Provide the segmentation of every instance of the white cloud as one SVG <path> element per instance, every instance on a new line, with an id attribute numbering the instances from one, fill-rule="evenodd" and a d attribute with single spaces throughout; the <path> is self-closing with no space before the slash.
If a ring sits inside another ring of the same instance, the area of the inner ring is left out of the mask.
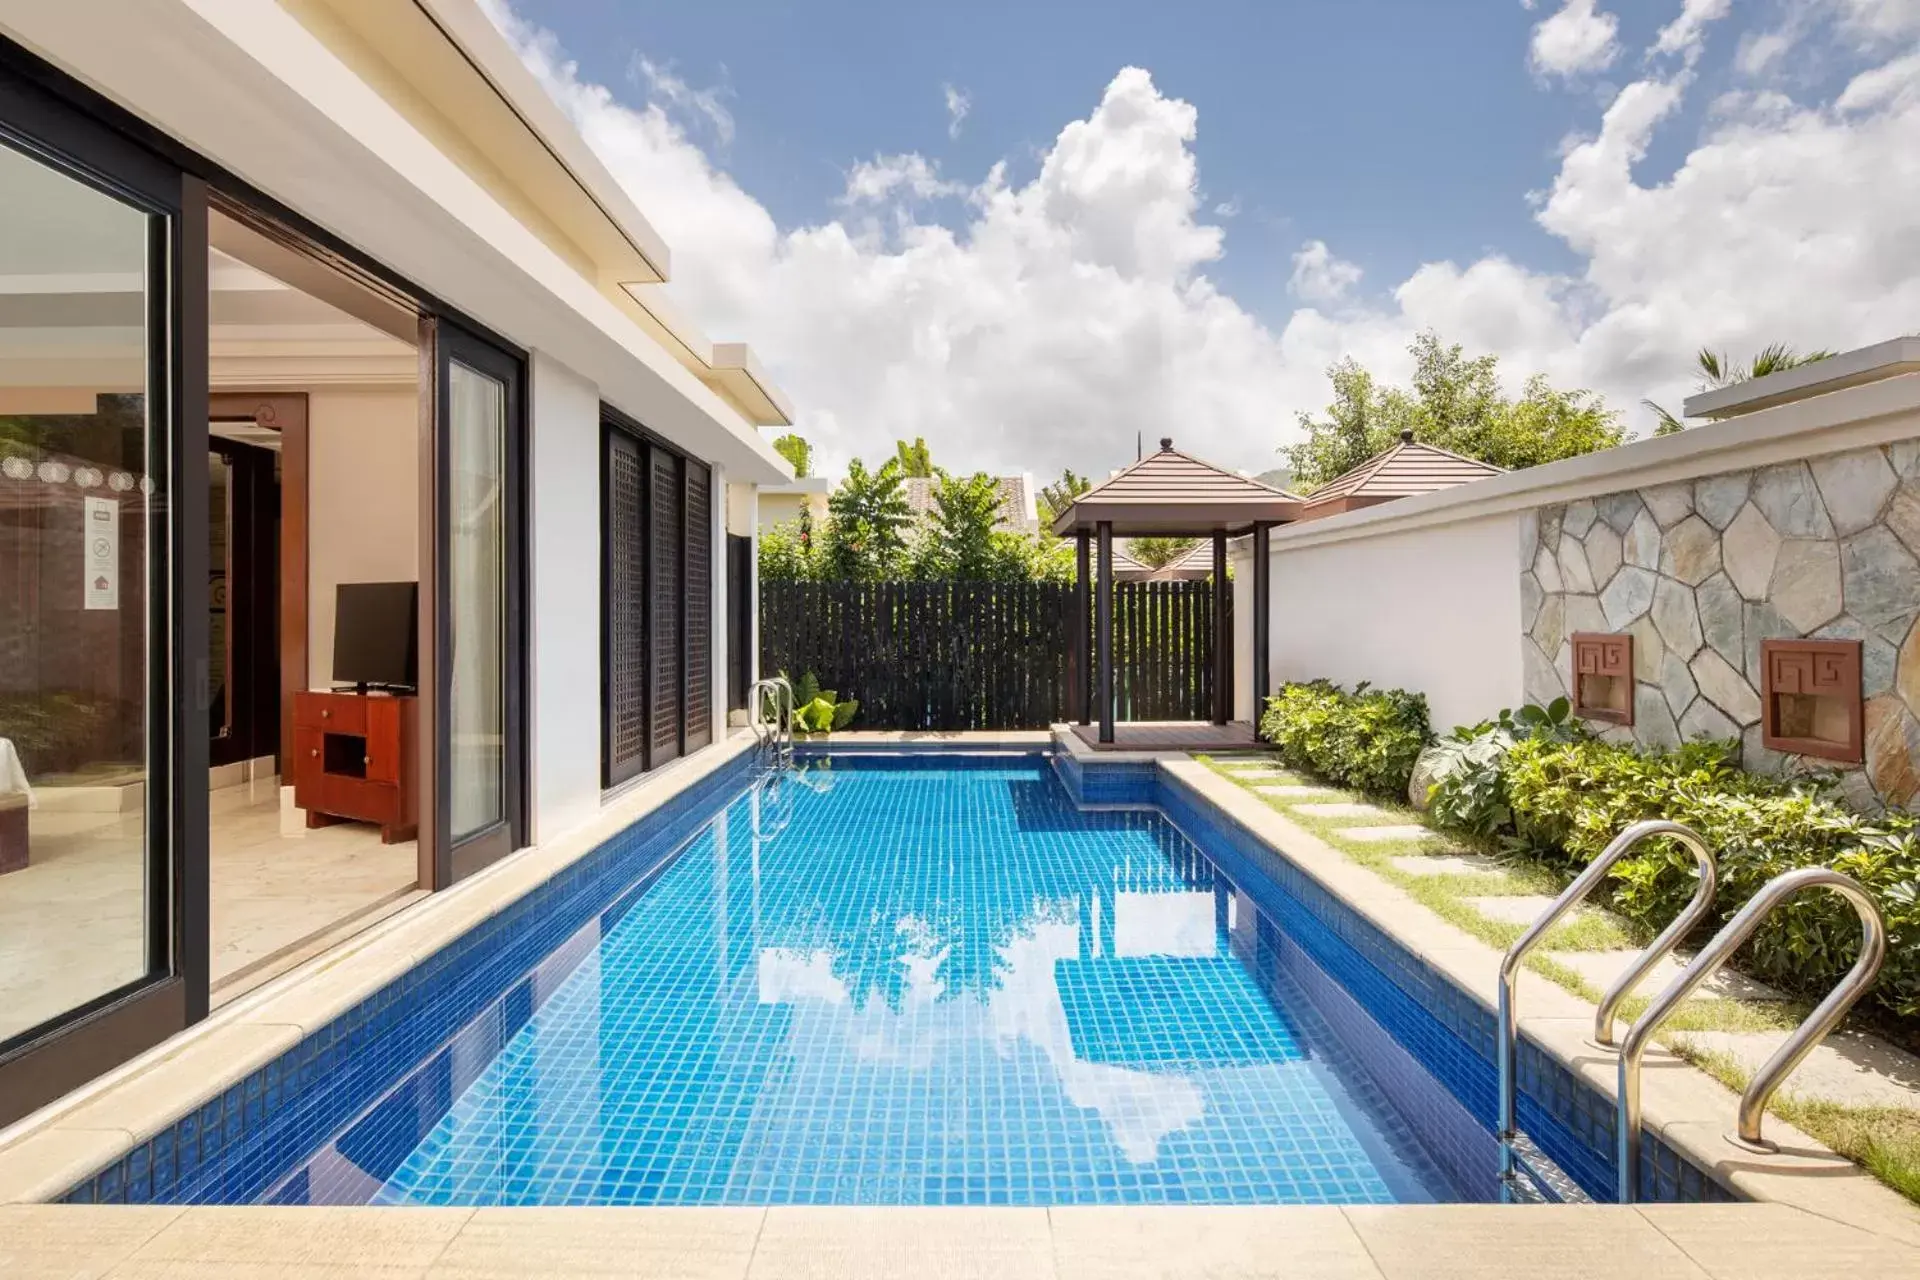
<path id="1" fill-rule="evenodd" d="M 961 131 L 962 124 L 970 111 L 972 103 L 970 95 L 950 84 L 943 85 L 943 91 L 948 120 L 948 135 L 950 139 L 957 139 Z"/>
<path id="2" fill-rule="evenodd" d="M 919 200 L 964 194 L 969 190 L 965 183 L 942 180 L 939 176 L 937 162 L 930 161 L 916 153 L 878 156 L 871 162 L 857 162 L 850 171 L 841 202 L 848 205 L 876 204 L 901 196 Z"/>
<path id="3" fill-rule="evenodd" d="M 1683 0 L 1681 13 L 1659 31 L 1650 55 L 1679 53 L 1690 66 L 1698 57 L 1703 44 L 1705 28 L 1711 23 L 1724 18 L 1730 10 L 1731 0 Z"/>
<path id="4" fill-rule="evenodd" d="M 1620 50 L 1617 38 L 1618 20 L 1614 15 L 1596 8 L 1596 0 L 1567 0 L 1563 7 L 1535 26 L 1529 45 L 1529 63 L 1537 75 L 1569 78 L 1600 71 L 1611 65 Z"/>
<path id="5" fill-rule="evenodd" d="M 658 64 L 643 56 L 636 55 L 630 68 L 645 80 L 652 95 L 684 111 L 690 111 L 705 119 L 711 126 L 721 147 L 729 147 L 735 135 L 735 121 L 722 100 L 732 93 L 724 85 L 695 90 L 668 65 Z"/>
<path id="6" fill-rule="evenodd" d="M 1857 346 L 1920 326 L 1920 147 L 1920 99 L 1906 49 L 1871 59 L 1828 101 L 1799 102 L 1776 92 L 1724 95 L 1670 174 L 1642 174 L 1650 144 L 1695 88 L 1684 67 L 1625 86 L 1590 133 L 1567 147 L 1535 210 L 1540 225 L 1579 256 L 1567 274 L 1537 271 L 1504 255 L 1429 264 L 1361 298 L 1335 240 L 1307 242 L 1293 266 L 1302 307 L 1263 323 L 1209 278 L 1226 233 L 1199 197 L 1195 108 L 1161 93 L 1144 70 L 1122 69 L 1089 112 L 1059 129 L 1031 179 L 1015 185 L 1001 164 L 968 183 L 964 201 L 925 202 L 956 185 L 920 156 L 877 157 L 849 172 L 850 203 L 815 224 L 783 228 L 691 139 L 668 96 L 631 106 L 579 78 L 552 40 L 507 19 L 523 54 L 674 248 L 673 292 L 716 338 L 748 340 L 793 399 L 827 469 L 890 452 L 893 439 L 923 435 L 952 466 L 1099 473 L 1132 457 L 1135 435 L 1165 435 L 1227 466 L 1265 469 L 1295 433 L 1294 412 L 1320 410 L 1329 395 L 1324 366 L 1349 354 L 1387 378 L 1405 378 L 1407 341 L 1428 325 L 1472 350 L 1497 352 L 1509 382 L 1539 371 L 1562 385 L 1594 387 L 1644 426 L 1642 395 L 1671 402 L 1691 387 L 1690 353 L 1705 345 L 1742 352 L 1778 339 L 1804 348 Z"/>
<path id="7" fill-rule="evenodd" d="M 1328 306 L 1340 303 L 1363 274 L 1360 267 L 1335 256 L 1323 240 L 1309 240 L 1292 257 L 1293 268 L 1289 283 L 1290 291 L 1308 305 Z"/>

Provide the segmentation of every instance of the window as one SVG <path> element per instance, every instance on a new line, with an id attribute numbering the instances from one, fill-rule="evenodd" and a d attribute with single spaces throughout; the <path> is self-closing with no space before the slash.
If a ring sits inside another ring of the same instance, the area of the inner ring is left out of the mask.
<path id="1" fill-rule="evenodd" d="M 659 442 L 608 409 L 603 437 L 603 782 L 609 787 L 711 743 L 713 714 L 711 625 L 712 531 L 711 471 L 708 467 Z"/>

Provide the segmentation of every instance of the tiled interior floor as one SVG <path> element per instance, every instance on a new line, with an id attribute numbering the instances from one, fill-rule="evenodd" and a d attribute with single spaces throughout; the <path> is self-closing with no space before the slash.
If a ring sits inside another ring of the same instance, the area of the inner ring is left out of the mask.
<path id="1" fill-rule="evenodd" d="M 344 928 L 364 927 L 411 898 L 417 878 L 415 842 L 382 845 L 377 827 L 354 823 L 281 835 L 278 784 L 271 778 L 218 789 L 210 795 L 211 971 L 216 1004 L 305 959 L 316 944 L 337 938 Z M 31 861 L 27 868 L 0 876 L 0 1040 L 17 1033 L 138 977 L 144 972 L 145 887 L 139 813 L 73 812 L 43 803 L 31 816 Z"/>

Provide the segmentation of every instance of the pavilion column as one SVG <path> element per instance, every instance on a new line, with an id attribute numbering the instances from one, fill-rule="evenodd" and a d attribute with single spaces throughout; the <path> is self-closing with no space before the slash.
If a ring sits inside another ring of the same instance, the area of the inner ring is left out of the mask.
<path id="1" fill-rule="evenodd" d="M 1226 725 L 1231 720 L 1232 690 L 1230 595 L 1227 573 L 1227 538 L 1224 532 L 1216 531 L 1212 538 L 1213 628 L 1213 724 Z"/>
<path id="2" fill-rule="evenodd" d="M 1254 733 L 1257 741 L 1270 679 L 1270 584 L 1269 523 L 1256 523 L 1253 530 L 1252 601 L 1253 672 L 1252 677 Z"/>
<path id="3" fill-rule="evenodd" d="M 1098 553 L 1098 573 L 1095 628 L 1097 632 L 1098 656 L 1097 680 L 1098 690 L 1099 742 L 1109 745 L 1115 741 L 1112 636 L 1113 590 L 1113 568 L 1112 523 L 1103 521 L 1097 525 Z"/>
<path id="4" fill-rule="evenodd" d="M 1077 566 L 1073 598 L 1072 659 L 1070 663 L 1071 679 L 1069 714 L 1081 725 L 1089 725 L 1092 719 L 1090 671 L 1089 666 L 1092 646 L 1090 642 L 1091 536 L 1084 529 L 1075 533 Z"/>

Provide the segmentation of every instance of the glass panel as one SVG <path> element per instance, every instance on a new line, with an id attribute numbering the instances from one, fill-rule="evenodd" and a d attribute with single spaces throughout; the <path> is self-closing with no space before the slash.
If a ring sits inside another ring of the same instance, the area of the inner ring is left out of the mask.
<path id="1" fill-rule="evenodd" d="M 0 1043 L 148 974 L 150 956 L 147 841 L 148 539 L 163 509 L 150 453 L 146 387 L 149 345 L 165 338 L 146 329 L 150 216 L 0 143 Z"/>
<path id="2" fill-rule="evenodd" d="M 451 838 L 456 841 L 504 819 L 504 685 L 506 432 L 506 389 L 500 381 L 453 360 L 449 376 L 449 428 L 450 516 L 449 580 L 451 635 L 450 752 Z"/>

